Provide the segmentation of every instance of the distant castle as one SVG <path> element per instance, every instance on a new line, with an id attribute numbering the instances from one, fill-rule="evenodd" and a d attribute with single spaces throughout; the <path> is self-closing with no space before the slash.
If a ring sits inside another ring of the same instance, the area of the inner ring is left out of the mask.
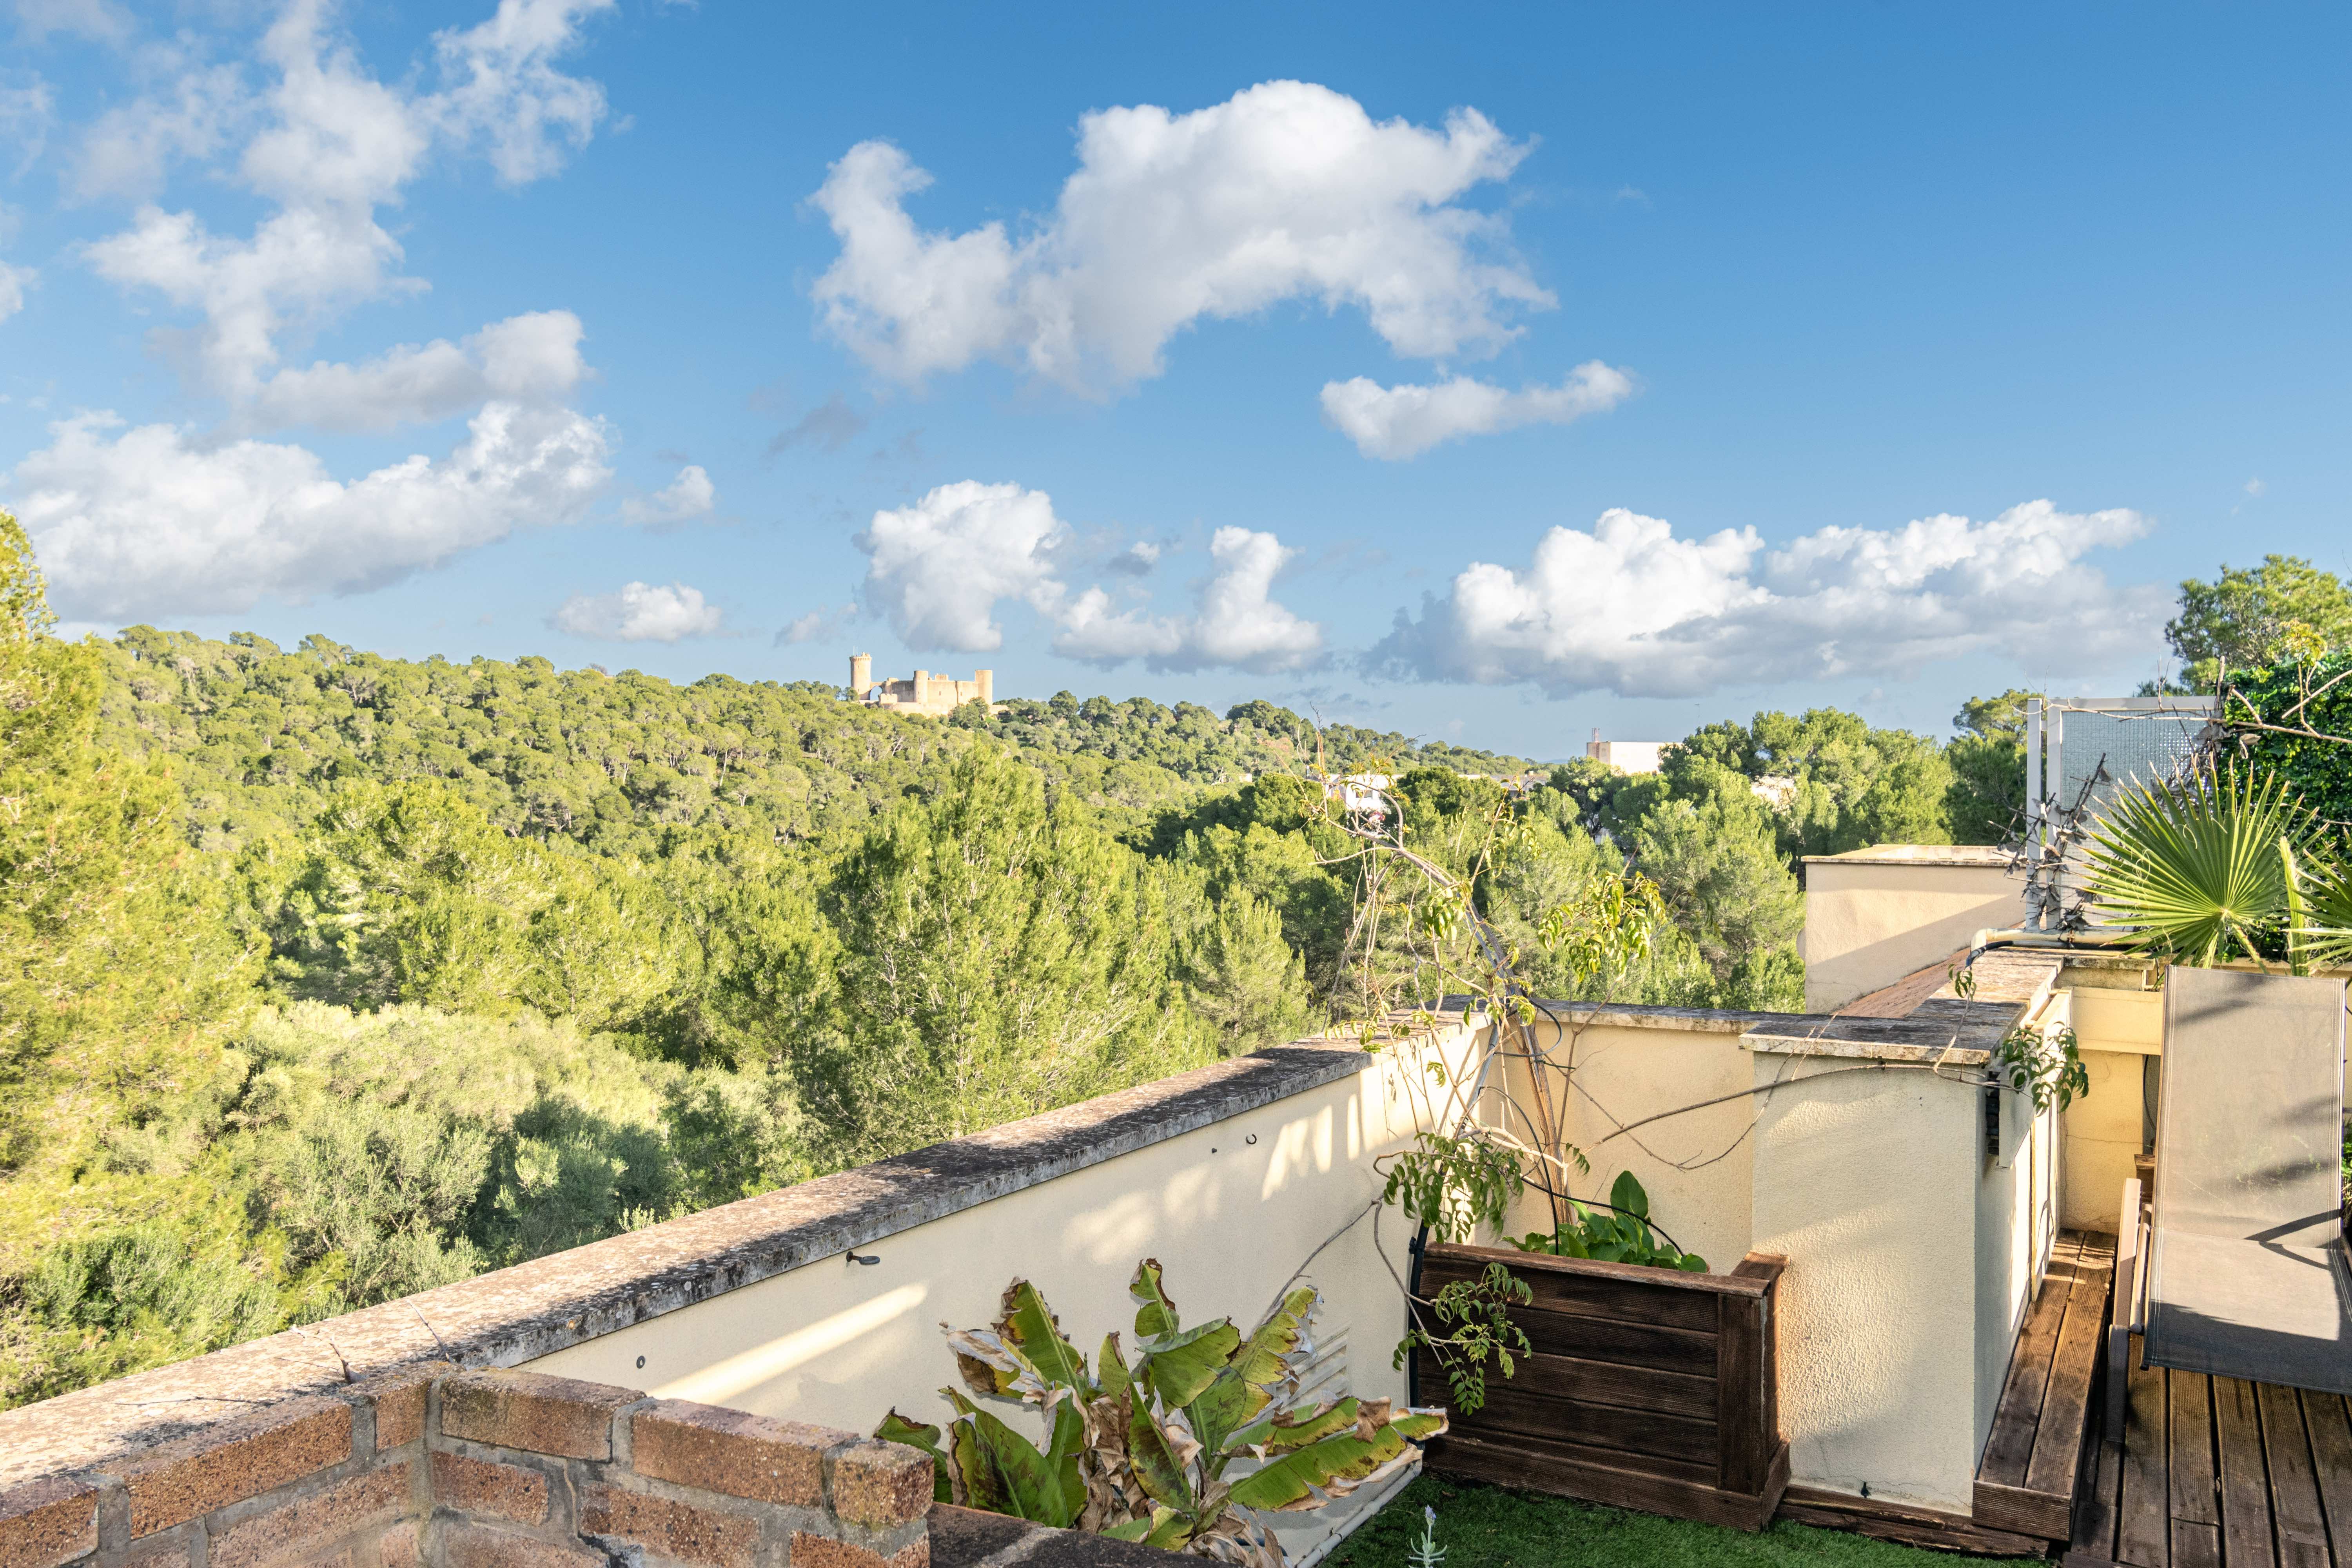
<path id="1" fill-rule="evenodd" d="M 861 653 L 851 655 L 850 690 L 853 700 L 895 710 L 945 716 L 963 704 L 975 701 L 992 706 L 992 671 L 980 668 L 971 681 L 960 681 L 922 670 L 916 671 L 911 680 L 887 680 L 877 683 L 872 677 L 872 655 Z"/>

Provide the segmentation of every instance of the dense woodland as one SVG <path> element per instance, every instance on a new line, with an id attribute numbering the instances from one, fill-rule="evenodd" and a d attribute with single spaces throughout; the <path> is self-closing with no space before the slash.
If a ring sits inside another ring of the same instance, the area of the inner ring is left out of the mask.
<path id="1" fill-rule="evenodd" d="M 1408 959 L 1360 919 L 1368 901 L 1314 772 L 1386 771 L 1411 841 L 1464 871 L 1486 844 L 1479 905 L 1516 941 L 1593 879 L 1634 867 L 1658 885 L 1673 925 L 1617 998 L 1786 1009 L 1800 1006 L 1801 857 L 1882 841 L 1995 841 L 2021 792 L 2021 692 L 1967 705 L 1947 743 L 1825 710 L 1706 726 L 1642 779 L 1577 760 L 1515 798 L 1491 777 L 1522 774 L 1522 760 L 1308 721 L 1263 701 L 1229 710 L 1063 695 L 936 719 L 866 709 L 825 685 L 665 680 L 521 662 L 394 661 L 312 636 L 297 648 L 136 628 L 111 641 L 51 638 L 24 536 L 0 518 L 0 1405 L 26 1401 L 1163 1075 L 1347 1019 Z M 1534 990 L 1559 994 L 1537 943 L 1523 942 Z"/>

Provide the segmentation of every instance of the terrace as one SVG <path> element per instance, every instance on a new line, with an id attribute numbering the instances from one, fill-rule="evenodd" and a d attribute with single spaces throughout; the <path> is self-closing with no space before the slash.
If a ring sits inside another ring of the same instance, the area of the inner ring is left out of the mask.
<path id="1" fill-rule="evenodd" d="M 1190 1323 L 1228 1314 L 1244 1328 L 1302 1281 L 1321 1290 L 1321 1312 L 1291 1375 L 1297 1399 L 1450 1403 L 1427 1354 L 1393 1365 L 1406 1301 L 1507 1260 L 1534 1294 L 1514 1315 L 1536 1353 L 1444 1434 L 1323 1508 L 1264 1515 L 1288 1564 L 1307 1568 L 1424 1469 L 1750 1531 L 1786 1520 L 1949 1550 L 2140 1564 L 2352 1563 L 2352 1435 L 2343 1397 L 2141 1365 L 2125 1313 L 2126 1362 L 2108 1356 L 2119 1237 L 2135 1257 L 2140 1215 L 2126 1192 L 2153 1141 L 2142 1082 L 2168 1043 L 2162 972 L 2100 954 L 2009 946 L 1983 953 L 1962 996 L 1947 969 L 1979 933 L 2021 924 L 2021 887 L 1986 853 L 1896 848 L 1816 861 L 1809 869 L 1807 1015 L 1547 1003 L 1532 1044 L 1476 1102 L 1492 1117 L 1517 1089 L 1547 1095 L 1598 1176 L 1626 1170 L 1704 1273 L 1426 1241 L 1381 1200 L 1384 1164 L 1428 1124 L 1432 1068 L 1457 1071 L 1490 1040 L 1493 1020 L 1461 1007 L 1369 1052 L 1353 1038 L 1311 1039 L 0 1415 L 0 1568 L 259 1568 L 331 1563 L 353 1568 L 593 1568 L 605 1562 L 720 1568 L 866 1568 L 1131 1557 L 1150 1549 L 932 1506 L 927 1458 L 868 1437 L 889 1410 L 936 1422 L 954 1367 L 936 1327 L 992 1322 L 1013 1275 L 1035 1283 L 1080 1346 L 1125 1322 L 1137 1260 L 1153 1257 Z M 2080 1040 L 2092 1092 L 2061 1111 L 1986 1080 L 2011 1030 L 2064 1023 Z M 1551 1227 L 1547 1198 L 1526 1192 L 1502 1233 Z M 2111 1358 L 2125 1368 L 2124 1424 L 2104 1416 Z"/>

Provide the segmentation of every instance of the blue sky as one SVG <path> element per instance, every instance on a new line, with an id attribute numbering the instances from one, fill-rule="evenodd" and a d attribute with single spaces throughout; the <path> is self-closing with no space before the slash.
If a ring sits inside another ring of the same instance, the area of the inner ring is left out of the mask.
<path id="1" fill-rule="evenodd" d="M 1964 696 L 2026 682 L 2113 694 L 2157 672 L 2173 584 L 2277 549 L 2348 570 L 2347 15 L 2326 7 L 803 7 L 546 0 L 422 5 L 15 0 L 0 104 L 0 498 L 27 522 L 70 622 L 327 635 L 377 650 L 837 681 L 856 648 L 889 674 L 992 666 L 999 693 L 1276 700 L 1337 718 L 1549 757 L 1772 706 L 1833 703 L 1937 734 Z"/>

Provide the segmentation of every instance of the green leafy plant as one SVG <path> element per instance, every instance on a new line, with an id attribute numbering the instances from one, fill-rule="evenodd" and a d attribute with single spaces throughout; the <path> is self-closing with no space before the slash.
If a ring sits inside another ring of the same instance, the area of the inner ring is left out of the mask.
<path id="1" fill-rule="evenodd" d="M 1515 1374 L 1514 1354 L 1533 1354 L 1532 1345 L 1508 1315 L 1510 1306 L 1530 1304 L 1533 1290 L 1499 1262 L 1490 1262 L 1481 1276 L 1448 1283 L 1428 1303 L 1440 1329 L 1433 1333 L 1418 1318 L 1396 1350 L 1393 1364 L 1401 1368 L 1413 1349 L 1428 1350 L 1446 1374 L 1458 1409 L 1465 1416 L 1474 1414 L 1486 1404 L 1486 1364 L 1491 1355 L 1505 1379 Z"/>
<path id="2" fill-rule="evenodd" d="M 1573 1219 L 1549 1233 L 1534 1232 L 1511 1240 L 1511 1245 L 1524 1252 L 1662 1267 L 1693 1272 L 1708 1271 L 1705 1259 L 1684 1251 L 1650 1221 L 1647 1192 L 1630 1170 L 1615 1178 L 1609 1205 L 1591 1205 L 1570 1198 Z"/>
<path id="3" fill-rule="evenodd" d="M 1995 1075 L 2006 1081 L 2011 1089 L 2030 1095 L 2037 1113 L 2055 1108 L 2063 1112 L 2076 1099 L 2089 1094 L 2088 1076 L 2074 1033 L 2069 1026 L 2063 1024 L 2045 1029 L 2021 1024 L 2003 1039 L 1992 1062 Z"/>
<path id="4" fill-rule="evenodd" d="M 2184 776 L 2124 790 L 2093 835 L 2086 860 L 2089 902 L 2103 918 L 2129 929 L 2133 945 L 2186 964 L 2211 966 L 2240 953 L 2260 962 L 2264 943 L 2294 924 L 2291 908 L 2308 834 L 2308 817 L 2276 773 L 2198 768 Z"/>
<path id="5" fill-rule="evenodd" d="M 1185 1328 L 1153 1260 L 1142 1261 L 1130 1282 L 1136 1344 L 1130 1364 L 1115 1332 L 1106 1336 L 1091 1367 L 1033 1285 L 1016 1278 L 1003 1293 L 998 1322 L 987 1329 L 945 1331 L 969 1395 L 1033 1406 L 1044 1415 L 1047 1438 L 1042 1448 L 959 1389 L 941 1389 L 956 1414 L 944 1429 L 890 1412 L 875 1435 L 921 1448 L 933 1458 L 939 1500 L 1256 1568 L 1282 1568 L 1281 1546 L 1253 1513 L 1310 1510 L 1388 1477 L 1411 1460 L 1412 1447 L 1447 1429 L 1444 1411 L 1391 1408 L 1389 1401 L 1346 1397 L 1303 1403 L 1300 1380 L 1317 1352 L 1310 1334 L 1321 1295 L 1311 1286 L 1291 1290 L 1246 1336 L 1228 1318 Z M 1248 1473 L 1228 1476 L 1229 1467 L 1255 1462 Z"/>
<path id="6" fill-rule="evenodd" d="M 2352 867 L 2315 857 L 2306 861 L 2297 888 L 2299 910 L 2292 930 L 2297 945 L 2295 953 L 2304 967 L 2352 965 Z"/>
<path id="7" fill-rule="evenodd" d="M 1423 1527 L 1422 1534 L 1412 1546 L 1408 1560 L 1411 1568 L 1441 1568 L 1446 1552 L 1436 1542 L 1436 1513 L 1434 1508 L 1424 1505 L 1423 1509 Z"/>
<path id="8" fill-rule="evenodd" d="M 1423 1132 L 1414 1148 L 1398 1153 L 1390 1167 L 1382 1201 L 1398 1205 L 1443 1241 L 1465 1241 L 1481 1227 L 1498 1229 L 1521 1186 L 1523 1152 L 1482 1135 L 1486 1129 L 1472 1126 L 1454 1134 Z M 1583 1155 L 1571 1150 L 1570 1156 L 1582 1166 Z"/>

